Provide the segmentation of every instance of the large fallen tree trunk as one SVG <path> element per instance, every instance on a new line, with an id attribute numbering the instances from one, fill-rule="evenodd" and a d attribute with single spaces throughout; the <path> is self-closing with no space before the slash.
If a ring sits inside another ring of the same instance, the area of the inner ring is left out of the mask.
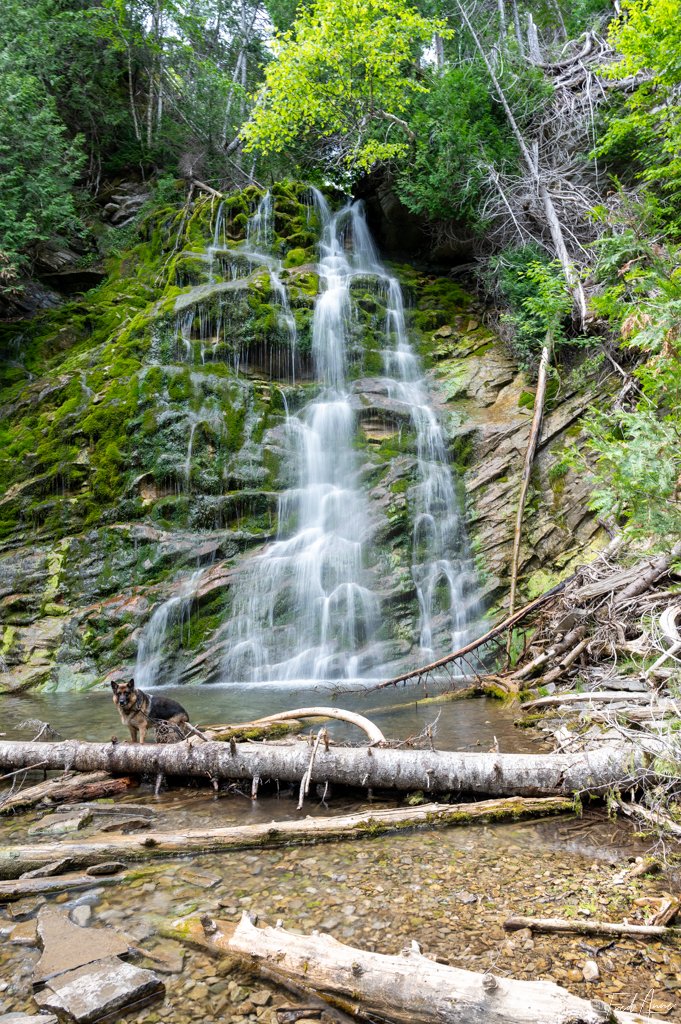
<path id="1" fill-rule="evenodd" d="M 0 879 L 16 878 L 26 872 L 61 859 L 68 863 L 69 868 L 83 868 L 103 862 L 144 859 L 240 849 L 316 843 L 342 839 L 359 839 L 404 829 L 461 825 L 477 821 L 513 819 L 566 812 L 572 809 L 573 803 L 566 798 L 551 797 L 530 799 L 513 798 L 466 804 L 428 804 L 417 807 L 377 810 L 348 815 L 312 818 L 209 829 L 187 830 L 179 834 L 156 831 L 147 831 L 132 835 L 107 835 L 78 840 L 71 838 L 54 842 L 0 847 Z"/>
<path id="2" fill-rule="evenodd" d="M 571 795 L 576 792 L 605 790 L 637 776 L 646 759 L 629 744 L 576 754 L 467 753 L 431 750 L 321 746 L 312 760 L 309 746 L 301 741 L 288 745 L 207 742 L 191 746 L 185 742 L 173 744 L 92 743 L 75 741 L 48 743 L 0 741 L 0 770 L 10 770 L 41 762 L 46 770 L 106 771 L 114 774 L 188 776 L 216 779 L 276 780 L 299 783 L 307 772 L 311 782 L 406 791 L 449 792 L 494 796 Z"/>
<path id="3" fill-rule="evenodd" d="M 468 971 L 438 963 L 422 955 L 416 943 L 399 956 L 369 952 L 348 946 L 325 934 L 303 935 L 279 928 L 258 928 L 244 915 L 237 926 L 208 921 L 207 936 L 213 948 L 244 959 L 257 968 L 264 967 L 269 975 L 311 987 L 324 999 L 352 1013 L 399 1024 L 470 1024 L 474 1021 L 496 1024 L 626 1024 L 651 1020 L 634 1014 L 612 1010 L 599 1000 L 584 1000 L 553 983 L 545 981 L 522 981 Z"/>

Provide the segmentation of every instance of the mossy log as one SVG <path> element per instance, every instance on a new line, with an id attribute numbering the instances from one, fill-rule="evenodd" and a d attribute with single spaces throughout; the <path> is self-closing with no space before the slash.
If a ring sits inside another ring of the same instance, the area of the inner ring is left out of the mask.
<path id="1" fill-rule="evenodd" d="M 584 999 L 549 981 L 519 981 L 487 973 L 481 974 L 438 963 L 423 955 L 415 942 L 398 956 L 365 951 L 340 942 L 330 935 L 314 933 L 308 936 L 280 928 L 257 928 L 245 913 L 237 926 L 213 921 L 206 922 L 207 937 L 213 949 L 240 958 L 258 970 L 265 969 L 269 977 L 279 978 L 283 984 L 298 983 L 313 989 L 326 1001 L 363 1018 L 387 1020 L 401 1024 L 469 1024 L 473 1021 L 484 1021 L 488 1024 L 633 1024 L 637 1022 L 650 1022 L 651 1018 L 612 1009 L 600 1000 Z"/>
<path id="2" fill-rule="evenodd" d="M 376 810 L 349 815 L 311 818 L 210 829 L 188 830 L 180 834 L 156 831 L 141 832 L 133 835 L 109 834 L 81 840 L 67 839 L 56 842 L 0 847 L 0 878 L 9 879 L 62 858 L 67 858 L 71 868 L 82 868 L 104 861 L 135 860 L 241 849 L 304 844 L 346 839 L 357 839 L 419 827 L 442 827 L 482 821 L 494 821 L 569 812 L 574 805 L 566 798 L 551 797 L 530 799 L 515 798 L 456 805 L 427 804 L 416 807 Z"/>
<path id="3" fill-rule="evenodd" d="M 158 775 L 238 780 L 271 779 L 299 783 L 308 772 L 311 783 L 410 791 L 470 793 L 479 796 L 541 796 L 603 791 L 640 775 L 646 756 L 627 743 L 581 754 L 546 754 L 477 753 L 371 747 L 322 746 L 311 761 L 309 745 L 300 741 L 287 745 L 209 742 L 192 745 L 186 742 L 164 745 L 68 741 L 57 743 L 0 741 L 0 771 L 9 771 L 40 762 L 46 770 L 106 771 L 128 775 Z"/>

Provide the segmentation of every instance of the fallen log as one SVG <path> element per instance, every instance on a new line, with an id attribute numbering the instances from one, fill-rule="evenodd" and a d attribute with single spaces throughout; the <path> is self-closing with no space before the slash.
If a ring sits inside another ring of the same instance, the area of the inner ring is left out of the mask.
<path id="1" fill-rule="evenodd" d="M 624 744 L 603 750 L 572 754 L 528 754 L 452 752 L 435 750 L 321 746 L 310 772 L 310 781 L 362 788 L 396 789 L 401 791 L 450 792 L 492 796 L 570 795 L 584 791 L 602 791 L 632 777 L 645 763 L 645 758 L 631 745 Z M 85 771 L 106 770 L 114 774 L 139 775 L 191 776 L 212 779 L 270 779 L 299 783 L 310 766 L 310 749 L 303 741 L 287 745 L 206 742 L 193 745 L 183 742 L 169 745 L 67 741 L 56 743 L 0 741 L 0 770 L 18 768 L 34 762 L 39 752 L 48 769 Z"/>
<path id="2" fill-rule="evenodd" d="M 270 976 L 311 987 L 326 1001 L 361 1016 L 404 1024 L 468 1024 L 475 1020 L 491 1024 L 628 1024 L 651 1020 L 637 1015 L 611 1010 L 603 1001 L 578 998 L 551 981 L 518 981 L 487 973 L 481 974 L 438 963 L 422 955 L 416 942 L 396 956 L 370 952 L 349 946 L 326 934 L 303 935 L 280 928 L 257 928 L 245 914 L 237 926 L 213 921 L 206 922 L 207 937 L 215 950 L 240 957 L 257 969 L 265 968 Z"/>
<path id="3" fill-rule="evenodd" d="M 553 918 L 546 919 L 521 916 L 512 916 L 504 922 L 504 929 L 511 931 L 528 928 L 534 931 L 546 933 L 567 933 L 618 936 L 624 935 L 643 938 L 674 939 L 681 937 L 681 929 L 668 927 L 661 925 L 640 925 L 592 920 L 573 920 Z"/>
<path id="4" fill-rule="evenodd" d="M 0 847 L 0 879 L 11 879 L 59 859 L 68 858 L 71 867 L 82 868 L 105 861 L 138 860 L 241 849 L 308 844 L 338 840 L 368 838 L 382 834 L 421 827 L 441 827 L 570 812 L 574 807 L 573 802 L 565 797 L 491 800 L 468 804 L 426 804 L 416 807 L 376 810 L 349 815 L 311 818 L 210 829 L 187 830 L 180 834 L 157 831 L 100 836 L 78 840 L 71 838 L 55 842 Z"/>
<path id="5" fill-rule="evenodd" d="M 54 803 L 87 801 L 116 796 L 137 785 L 137 780 L 127 777 L 114 778 L 107 772 L 95 772 L 85 775 L 80 775 L 73 772 L 68 772 L 59 778 L 48 779 L 36 785 L 15 793 L 8 792 L 5 798 L 0 793 L 0 815 L 33 807 L 44 801 Z"/>
<path id="6" fill-rule="evenodd" d="M 638 702 L 650 702 L 652 694 L 647 691 L 616 691 L 599 691 L 583 692 L 569 691 L 556 693 L 521 704 L 522 710 L 531 710 L 539 708 L 555 707 L 566 703 L 588 704 L 593 702 L 598 703 L 615 703 L 623 701 Z"/>
<path id="7" fill-rule="evenodd" d="M 10 881 L 0 881 L 0 904 L 14 901 L 29 897 L 85 889 L 91 889 L 97 886 L 122 881 L 129 876 L 125 874 L 106 875 L 97 877 L 92 875 L 71 873 L 53 877 L 33 878 L 20 878 Z"/>

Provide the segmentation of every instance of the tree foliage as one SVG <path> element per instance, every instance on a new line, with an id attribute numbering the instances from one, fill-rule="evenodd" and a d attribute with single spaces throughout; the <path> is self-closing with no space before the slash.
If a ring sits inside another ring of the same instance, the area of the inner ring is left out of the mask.
<path id="1" fill-rule="evenodd" d="M 610 28 L 610 40 L 620 56 L 619 60 L 603 68 L 603 75 L 609 78 L 635 77 L 640 83 L 627 99 L 623 110 L 612 118 L 599 149 L 604 154 L 622 149 L 639 158 L 643 178 L 648 182 L 661 185 L 677 212 L 681 214 L 681 0 L 624 0 L 621 15 Z"/>
<path id="2" fill-rule="evenodd" d="M 334 164 L 369 170 L 376 162 L 403 157 L 414 134 L 408 122 L 414 96 L 427 90 L 426 82 L 418 67 L 419 54 L 435 32 L 447 33 L 444 23 L 424 16 L 401 0 L 318 0 L 309 8 L 302 7 L 291 30 L 276 35 L 273 45 L 274 59 L 265 72 L 265 81 L 251 116 L 241 131 L 248 151 L 280 152 L 302 141 L 318 145 L 321 140 L 330 140 L 329 157 Z"/>

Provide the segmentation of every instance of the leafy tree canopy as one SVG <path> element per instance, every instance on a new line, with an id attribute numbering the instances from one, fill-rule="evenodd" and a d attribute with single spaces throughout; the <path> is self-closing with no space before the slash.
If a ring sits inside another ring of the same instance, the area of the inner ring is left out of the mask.
<path id="1" fill-rule="evenodd" d="M 418 66 L 419 55 L 435 33 L 450 34 L 442 21 L 424 16 L 401 0 L 318 0 L 309 8 L 300 8 L 292 30 L 277 34 L 273 43 L 274 59 L 266 69 L 264 85 L 250 118 L 241 131 L 248 151 L 257 149 L 264 153 L 279 152 L 297 144 L 301 138 L 311 144 L 330 139 L 329 161 L 339 166 L 368 169 L 378 160 L 389 160 L 404 155 L 414 134 L 407 120 L 414 95 L 428 90 Z"/>

